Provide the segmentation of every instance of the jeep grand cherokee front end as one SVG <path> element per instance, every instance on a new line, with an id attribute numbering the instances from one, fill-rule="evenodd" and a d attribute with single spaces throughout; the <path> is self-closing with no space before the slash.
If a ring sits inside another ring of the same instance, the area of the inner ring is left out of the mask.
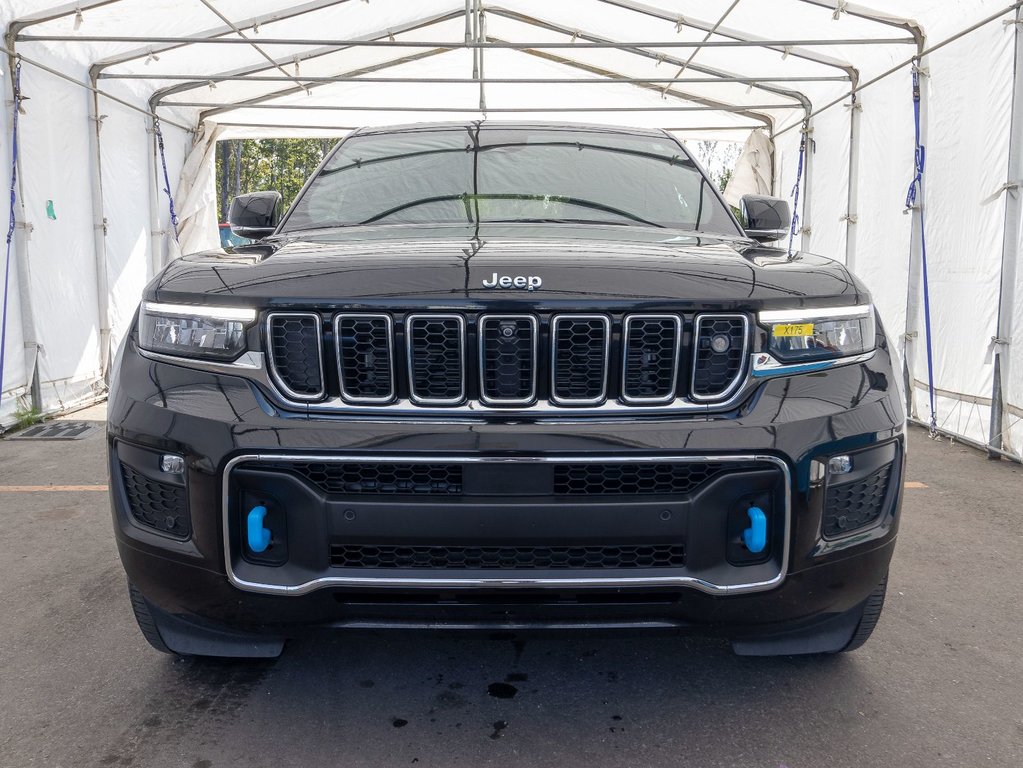
<path id="1" fill-rule="evenodd" d="M 592 127 L 474 123 L 357 131 L 334 149 L 282 219 L 273 194 L 236 198 L 231 223 L 255 244 L 185 257 L 169 265 L 146 289 L 133 332 L 118 356 L 109 407 L 110 471 L 115 530 L 135 612 L 146 638 L 160 650 L 185 654 L 272 656 L 306 627 L 678 627 L 728 637 L 739 654 L 849 651 L 864 642 L 877 622 L 896 536 L 904 460 L 904 419 L 885 336 L 866 289 L 845 267 L 831 259 L 764 246 L 787 226 L 782 201 L 746 199 L 746 232 L 679 142 L 661 132 Z"/>

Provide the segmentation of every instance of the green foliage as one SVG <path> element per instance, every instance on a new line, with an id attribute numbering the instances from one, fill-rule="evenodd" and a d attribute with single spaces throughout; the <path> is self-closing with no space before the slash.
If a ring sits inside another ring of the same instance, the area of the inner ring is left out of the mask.
<path id="1" fill-rule="evenodd" d="M 43 421 L 44 418 L 42 412 L 35 408 L 20 406 L 14 412 L 15 421 L 13 426 L 13 430 L 21 430 Z"/>
<path id="2" fill-rule="evenodd" d="M 218 142 L 217 163 L 218 212 L 220 221 L 225 221 L 232 196 L 256 191 L 275 190 L 281 193 L 285 207 L 290 205 L 306 181 L 336 142 L 336 139 L 261 139 Z"/>
<path id="3" fill-rule="evenodd" d="M 731 177 L 736 163 L 742 151 L 742 145 L 734 142 L 711 140 L 700 140 L 686 143 L 695 155 L 698 161 L 704 166 L 711 178 L 723 193 Z"/>

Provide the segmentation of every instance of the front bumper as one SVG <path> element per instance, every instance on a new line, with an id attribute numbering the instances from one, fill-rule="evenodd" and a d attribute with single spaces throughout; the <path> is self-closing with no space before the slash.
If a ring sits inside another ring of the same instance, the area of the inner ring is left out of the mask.
<path id="1" fill-rule="evenodd" d="M 884 576 L 893 550 L 901 498 L 903 416 L 886 349 L 865 362 L 819 373 L 765 381 L 742 409 L 717 416 L 624 418 L 425 418 L 421 420 L 287 414 L 277 411 L 251 382 L 144 359 L 129 344 L 120 363 L 110 403 L 111 484 L 117 542 L 129 579 L 161 609 L 204 622 L 289 634 L 307 625 L 354 626 L 695 626 L 732 635 L 810 623 L 857 607 Z M 472 465 L 532 467 L 569 462 L 733 463 L 741 470 L 673 498 L 557 499 L 545 493 L 489 494 L 485 477 L 475 498 L 367 499 L 323 492 L 286 474 L 266 472 L 267 462 L 298 460 L 450 462 Z M 416 568 L 357 570 L 330 564 L 331 542 L 500 544 L 619 543 L 623 538 L 642 546 L 668 541 L 685 543 L 685 562 L 676 568 L 558 569 L 526 572 L 513 568 L 444 570 Z M 814 480 L 815 461 L 833 454 L 894 445 L 885 510 L 874 524 L 852 535 L 828 539 L 821 535 L 824 488 Z M 125 495 L 118 446 L 185 456 L 190 535 L 174 538 L 138 524 Z M 276 563 L 247 554 L 243 529 L 247 505 L 265 499 L 297 513 L 287 518 L 287 561 Z M 764 558 L 730 562 L 726 546 L 736 536 L 729 508 L 755 498 L 770 509 L 770 539 Z"/>

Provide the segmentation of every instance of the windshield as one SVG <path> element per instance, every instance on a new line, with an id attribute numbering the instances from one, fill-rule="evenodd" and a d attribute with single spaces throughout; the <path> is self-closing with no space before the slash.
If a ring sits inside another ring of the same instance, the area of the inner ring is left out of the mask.
<path id="1" fill-rule="evenodd" d="M 566 130 L 474 126 L 352 136 L 342 144 L 290 211 L 282 231 L 377 224 L 455 224 L 537 222 L 589 223 L 657 227 L 739 235 L 739 231 L 711 185 L 677 143 L 669 138 L 580 129 Z"/>

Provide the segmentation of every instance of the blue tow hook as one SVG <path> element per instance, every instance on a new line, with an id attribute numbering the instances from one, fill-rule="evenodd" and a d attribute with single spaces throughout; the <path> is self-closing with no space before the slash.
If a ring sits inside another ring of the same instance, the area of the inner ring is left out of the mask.
<path id="1" fill-rule="evenodd" d="M 250 550 L 256 553 L 262 553 L 268 548 L 271 538 L 271 531 L 263 526 L 263 524 L 267 511 L 265 506 L 259 505 L 250 510 L 247 516 L 247 530 L 248 546 Z"/>
<path id="2" fill-rule="evenodd" d="M 767 519 L 765 513 L 759 507 L 753 506 L 748 509 L 751 526 L 743 531 L 743 540 L 746 547 L 751 553 L 760 553 L 765 549 L 767 538 Z"/>

